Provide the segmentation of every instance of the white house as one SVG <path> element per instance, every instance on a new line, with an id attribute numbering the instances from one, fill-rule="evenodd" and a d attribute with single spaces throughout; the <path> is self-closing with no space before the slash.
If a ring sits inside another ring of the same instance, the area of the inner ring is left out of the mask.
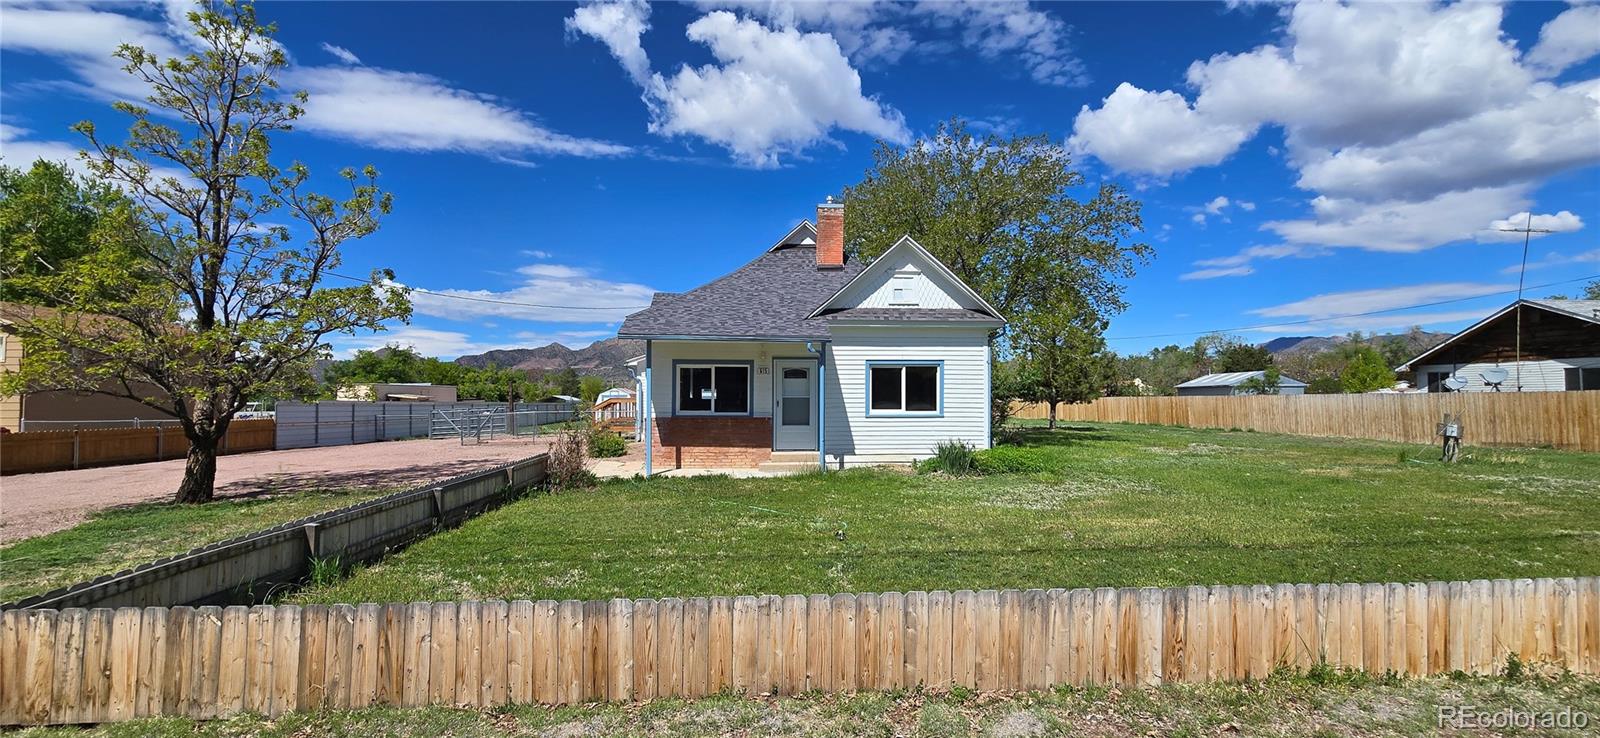
<path id="1" fill-rule="evenodd" d="M 641 424 L 652 429 L 645 468 L 794 466 L 802 463 L 826 467 L 905 462 L 931 455 L 937 443 L 955 439 L 983 449 L 990 445 L 990 336 L 1006 324 L 999 312 L 908 235 L 869 263 L 845 258 L 843 204 L 818 205 L 816 226 L 805 220 L 743 268 L 684 293 L 656 293 L 650 307 L 626 317 L 618 336 L 643 340 Z"/>
<path id="2" fill-rule="evenodd" d="M 1446 380 L 1452 377 L 1459 381 L 1459 391 L 1561 391 L 1600 390 L 1600 300 L 1527 299 L 1512 303 L 1396 368 L 1400 372 L 1415 372 L 1417 388 L 1430 392 L 1447 391 Z"/>

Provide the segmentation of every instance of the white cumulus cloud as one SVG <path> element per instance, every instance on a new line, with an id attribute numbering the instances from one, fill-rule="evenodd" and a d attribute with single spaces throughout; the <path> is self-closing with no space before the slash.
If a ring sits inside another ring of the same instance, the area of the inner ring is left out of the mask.
<path id="1" fill-rule="evenodd" d="M 727 11 L 710 12 L 687 26 L 686 37 L 707 47 L 717 62 L 696 67 L 686 64 L 668 76 L 656 71 L 643 78 L 650 65 L 638 38 L 648 26 L 648 5 L 626 4 L 618 6 L 584 5 L 569 20 L 568 29 L 601 40 L 640 86 L 651 113 L 650 131 L 660 135 L 697 137 L 728 149 L 737 161 L 754 167 L 775 167 L 785 157 L 827 140 L 833 129 L 848 130 L 901 142 L 910 139 L 902 114 L 863 93 L 860 77 L 831 35 L 770 27 Z"/>
<path id="2" fill-rule="evenodd" d="M 1569 211 L 1564 210 L 1553 214 L 1535 214 L 1531 216 L 1528 211 L 1513 214 L 1506 218 L 1494 220 L 1482 231 L 1477 234 L 1476 240 L 1490 242 L 1520 242 L 1524 240 L 1523 228 L 1533 230 L 1527 236 L 1534 239 L 1557 233 L 1571 233 L 1582 229 L 1584 224 L 1580 216 Z"/>
<path id="3" fill-rule="evenodd" d="M 1476 237 L 1483 213 L 1510 212 L 1529 205 L 1526 198 L 1545 177 L 1600 162 L 1600 80 L 1581 80 L 1559 85 L 1541 78 L 1592 55 L 1590 41 L 1600 42 L 1600 27 L 1589 20 L 1594 8 L 1572 8 L 1546 26 L 1536 49 L 1523 57 L 1501 27 L 1505 8 L 1492 4 L 1302 2 L 1285 11 L 1287 23 L 1281 40 L 1244 53 L 1223 53 L 1192 63 L 1186 74 L 1187 90 L 1150 91 L 1123 82 L 1096 108 L 1085 107 L 1076 118 L 1070 145 L 1120 170 L 1140 176 L 1163 178 L 1224 161 L 1266 126 L 1282 130 L 1287 147 L 1284 160 L 1298 172 L 1297 186 L 1312 193 L 1310 217 L 1268 222 L 1263 226 L 1295 244 L 1350 247 L 1387 251 L 1415 251 Z"/>
<path id="4" fill-rule="evenodd" d="M 1545 75 L 1555 75 L 1573 65 L 1586 60 L 1600 53 L 1600 5 L 1576 5 L 1560 14 L 1542 27 L 1538 41 L 1525 57 L 1525 61 Z"/>

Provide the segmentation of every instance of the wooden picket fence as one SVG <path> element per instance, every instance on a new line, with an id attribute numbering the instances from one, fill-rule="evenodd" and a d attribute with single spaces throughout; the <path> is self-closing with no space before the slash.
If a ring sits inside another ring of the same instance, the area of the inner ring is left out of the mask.
<path id="1" fill-rule="evenodd" d="M 1474 392 L 1403 394 L 1153 397 L 1109 397 L 1082 404 L 1058 404 L 1057 419 L 1063 421 L 1118 422 L 1229 429 L 1234 428 L 1284 434 L 1356 438 L 1414 443 L 1436 443 L 1435 428 L 1446 412 L 1463 418 L 1466 445 L 1547 447 L 1583 451 L 1600 451 L 1600 391 L 1575 392 Z M 1020 407 L 1015 417 L 1026 419 L 1048 418 L 1048 404 L 1033 404 Z"/>
<path id="2" fill-rule="evenodd" d="M 553 704 L 700 696 L 725 691 L 785 694 L 960 685 L 984 691 L 1037 689 L 1060 684 L 1134 685 L 1262 678 L 1279 666 L 1307 668 L 1323 661 L 1336 666 L 1409 675 L 1499 671 L 1511 653 L 1530 663 L 1555 663 L 1577 672 L 1600 673 L 1600 577 L 1457 582 L 934 592 L 590 601 L 542 601 L 68 610 L 11 610 L 0 615 L 0 725 L 103 722 L 158 715 L 212 718 L 247 711 L 274 716 L 292 711 L 369 706 Z"/>
<path id="3" fill-rule="evenodd" d="M 139 428 L 122 428 L 36 431 L 0 434 L 0 474 L 31 473 L 184 458 L 190 444 L 179 427 L 155 425 Z M 225 454 L 274 449 L 276 432 L 274 419 L 233 420 L 220 443 L 219 453 Z"/>

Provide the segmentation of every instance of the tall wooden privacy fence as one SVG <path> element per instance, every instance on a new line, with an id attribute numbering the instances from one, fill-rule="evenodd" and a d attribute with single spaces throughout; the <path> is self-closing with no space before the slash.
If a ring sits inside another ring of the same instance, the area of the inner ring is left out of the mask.
<path id="1" fill-rule="evenodd" d="M 336 560 L 343 566 L 376 559 L 391 550 L 476 515 L 546 478 L 548 454 L 540 455 L 294 521 L 99 578 L 7 604 L 5 608 L 67 608 L 220 604 L 260 601 L 272 593 L 303 580 L 314 559 Z"/>
<path id="2" fill-rule="evenodd" d="M 189 443 L 180 428 L 157 426 L 150 427 L 74 430 L 34 431 L 0 434 L 0 474 L 31 473 L 182 458 L 187 454 Z M 274 449 L 275 424 L 273 419 L 233 420 L 218 449 L 224 454 Z"/>
<path id="3" fill-rule="evenodd" d="M 787 693 L 959 685 L 980 690 L 1034 689 L 1061 684 L 1150 684 L 1262 678 L 1279 665 L 1309 667 L 1324 658 L 1333 665 L 1410 675 L 1497 671 L 1510 656 L 1600 673 L 1600 577 L 1421 583 L 899 593 L 644 600 L 503 602 L 7 611 L 0 622 L 0 724 L 103 722 L 160 714 L 210 718 L 245 710 L 275 715 L 297 710 L 385 705 L 554 703 L 700 696 L 725 690 Z"/>
<path id="4" fill-rule="evenodd" d="M 1569 450 L 1600 451 L 1600 391 L 1503 393 L 1479 392 L 1409 394 L 1311 395 L 1184 397 L 1105 397 L 1086 404 L 1058 404 L 1057 419 L 1071 421 L 1120 422 L 1210 428 L 1235 428 L 1275 433 L 1358 438 L 1413 443 L 1435 443 L 1435 426 L 1446 412 L 1462 417 L 1467 445 L 1552 447 Z M 1028 419 L 1048 418 L 1048 404 L 1022 406 L 1016 417 Z"/>

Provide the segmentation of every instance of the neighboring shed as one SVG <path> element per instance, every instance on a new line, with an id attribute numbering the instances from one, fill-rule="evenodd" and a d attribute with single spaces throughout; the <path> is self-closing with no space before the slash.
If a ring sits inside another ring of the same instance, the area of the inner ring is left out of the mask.
<path id="1" fill-rule="evenodd" d="M 1219 373 L 1208 374 L 1186 382 L 1176 385 L 1177 395 L 1182 396 L 1223 396 L 1256 394 L 1249 389 L 1241 389 L 1240 385 L 1251 379 L 1260 379 L 1265 377 L 1265 370 Z M 1279 376 L 1279 395 L 1304 395 L 1308 384 L 1286 376 Z"/>
<path id="2" fill-rule="evenodd" d="M 573 396 L 557 394 L 547 396 L 534 401 L 537 403 L 563 403 L 578 404 L 582 402 L 581 398 Z"/>
<path id="3" fill-rule="evenodd" d="M 436 385 L 428 383 L 361 383 L 342 386 L 336 392 L 336 399 L 342 401 L 358 401 L 375 402 L 398 401 L 452 403 L 458 400 L 457 388 L 452 385 Z"/>

